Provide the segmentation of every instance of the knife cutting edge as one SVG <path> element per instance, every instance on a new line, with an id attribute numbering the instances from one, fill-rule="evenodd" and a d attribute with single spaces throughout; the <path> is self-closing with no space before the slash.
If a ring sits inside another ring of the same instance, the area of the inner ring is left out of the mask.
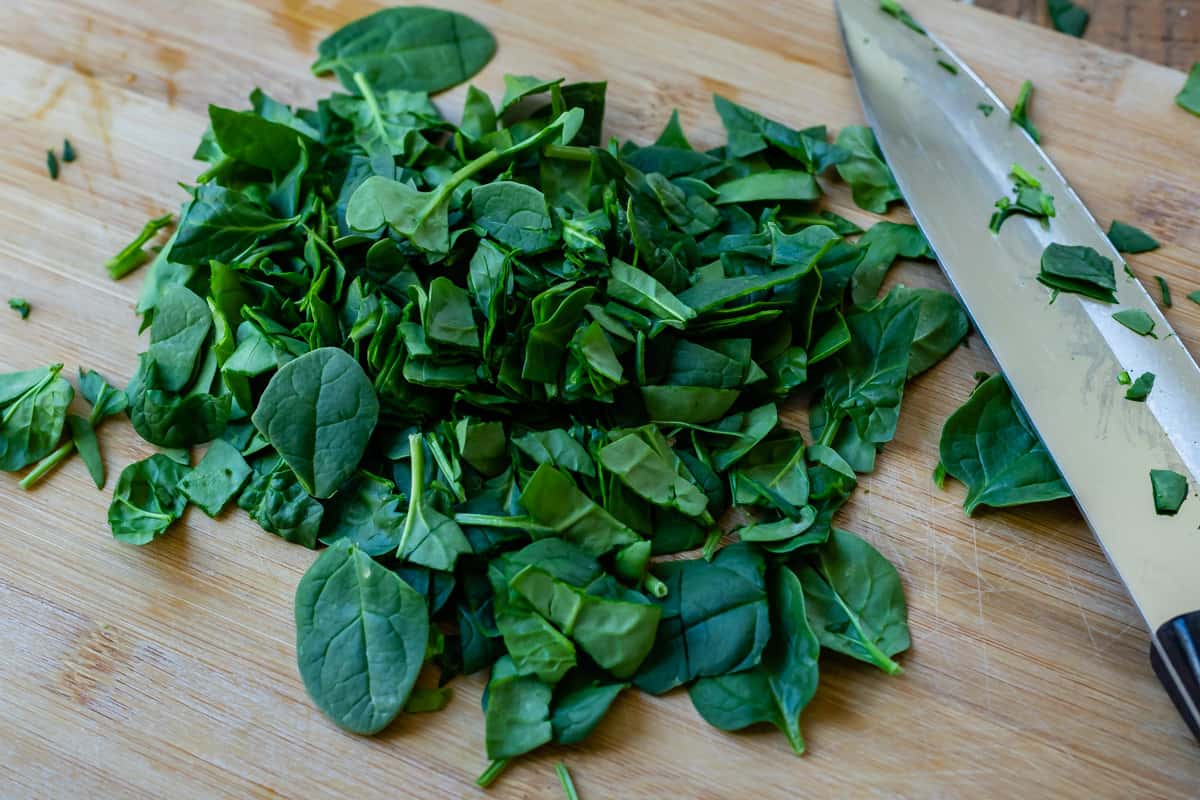
<path id="1" fill-rule="evenodd" d="M 1151 663 L 1194 735 L 1200 737 L 1200 500 L 1195 495 L 1200 482 L 1200 369 L 1140 283 L 1119 270 L 1116 306 L 1065 292 L 1052 303 L 1049 290 L 1037 281 L 1041 254 L 1050 243 L 1089 246 L 1119 265 L 1124 261 L 1073 190 L 1037 144 L 1010 120 L 1003 104 L 973 71 L 935 38 L 882 12 L 879 0 L 836 0 L 845 48 L 864 111 L 916 221 L 1056 463 L 1085 518 L 1153 632 Z M 1048 229 L 1029 219 L 1013 219 L 994 235 L 987 225 L 996 200 L 1009 194 L 1014 163 L 1033 173 L 1054 199 L 1057 212 Z M 1174 516 L 1156 515 L 1149 478 L 1151 469 L 1170 469 L 1189 475 L 1189 499 Z M 1145 403 L 1127 402 L 1115 378 L 1121 372 L 1155 372 L 1154 391 Z M 1141 309 L 1153 319 L 1158 338 L 1138 335 L 1111 318 L 1114 310 Z M 992 106 L 998 113 L 984 114 L 980 106 Z"/>

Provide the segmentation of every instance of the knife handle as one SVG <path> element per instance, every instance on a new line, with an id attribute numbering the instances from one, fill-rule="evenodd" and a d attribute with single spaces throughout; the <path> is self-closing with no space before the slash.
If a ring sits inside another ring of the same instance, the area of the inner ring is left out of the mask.
<path id="1" fill-rule="evenodd" d="M 1154 670 L 1189 727 L 1193 735 L 1200 741 L 1200 610 L 1176 617 L 1160 626 L 1156 632 L 1151 647 L 1151 662 Z"/>

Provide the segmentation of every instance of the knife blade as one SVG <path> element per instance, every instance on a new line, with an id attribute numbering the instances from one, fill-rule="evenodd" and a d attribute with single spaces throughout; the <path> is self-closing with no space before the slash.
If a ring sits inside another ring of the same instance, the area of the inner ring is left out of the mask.
<path id="1" fill-rule="evenodd" d="M 1067 181 L 1027 133 L 1012 123 L 1006 107 L 969 67 L 934 37 L 882 11 L 880 0 L 835 0 L 846 52 L 864 111 L 916 221 L 1067 482 L 1082 513 L 1153 633 L 1152 663 L 1195 736 L 1200 737 L 1200 513 L 1200 369 L 1140 283 L 1121 270 L 1123 260 Z M 1091 247 L 1118 265 L 1117 305 L 1063 292 L 1052 304 L 1049 289 L 1037 281 L 1042 251 L 1052 242 Z M 1013 164 L 1030 171 L 1054 199 L 1057 212 L 1048 229 L 1028 217 L 1010 218 L 997 235 L 987 225 L 996 200 L 1011 195 Z M 1155 514 L 1149 475 L 1151 469 L 1171 469 L 1189 476 L 1188 498 L 1174 517 Z M 1155 372 L 1155 385 L 1146 403 L 1127 401 L 1116 375 Z M 1137 335 L 1111 318 L 1114 311 L 1131 308 L 1150 314 L 1158 338 Z"/>

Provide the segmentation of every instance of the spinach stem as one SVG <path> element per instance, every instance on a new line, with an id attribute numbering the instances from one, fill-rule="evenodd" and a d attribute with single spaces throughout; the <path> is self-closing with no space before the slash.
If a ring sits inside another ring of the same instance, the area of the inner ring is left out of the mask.
<path id="1" fill-rule="evenodd" d="M 480 787 L 485 788 L 491 785 L 499 775 L 508 765 L 510 759 L 493 760 L 486 770 L 477 778 L 476 783 Z"/>
<path id="2" fill-rule="evenodd" d="M 106 262 L 105 267 L 113 279 L 121 279 L 150 258 L 141 248 L 162 228 L 172 223 L 174 219 L 173 215 L 169 213 L 161 217 L 149 220 L 144 226 L 141 232 L 127 245 L 113 257 Z"/>
<path id="3" fill-rule="evenodd" d="M 556 765 L 555 770 L 559 778 L 566 796 L 568 800 L 579 800 L 579 796 L 569 772 L 565 764 L 560 762 Z"/>
<path id="4" fill-rule="evenodd" d="M 353 78 L 356 85 L 359 89 L 370 110 L 373 122 L 382 140 L 386 141 L 387 137 L 383 122 L 383 115 L 374 92 L 361 72 L 355 72 Z"/>
<path id="5" fill-rule="evenodd" d="M 707 561 L 711 561 L 715 554 L 723 534 L 719 528 L 714 528 L 709 534 L 703 546 L 703 558 Z"/>
<path id="6" fill-rule="evenodd" d="M 222 172 L 225 168 L 234 163 L 234 159 L 225 156 L 215 163 L 210 168 L 199 175 L 196 179 L 196 184 L 203 184 L 208 182 Z"/>
<path id="7" fill-rule="evenodd" d="M 22 489 L 28 490 L 37 482 L 51 471 L 74 451 L 75 445 L 73 439 L 67 441 L 50 454 L 46 456 L 18 483 Z"/>
<path id="8" fill-rule="evenodd" d="M 556 159 L 583 162 L 591 161 L 591 152 L 590 148 L 578 146 L 550 144 L 543 147 L 543 156 Z"/>
<path id="9" fill-rule="evenodd" d="M 828 422 L 817 444 L 824 446 L 831 447 L 834 440 L 839 430 L 843 418 L 839 416 Z"/>
<path id="10" fill-rule="evenodd" d="M 424 451 L 421 433 L 409 435 L 411 467 L 409 502 L 405 517 L 405 522 L 400 542 L 396 552 L 398 558 L 403 559 L 410 535 L 415 525 L 416 512 L 419 508 L 423 492 L 424 472 Z"/>
<path id="11" fill-rule="evenodd" d="M 525 530 L 542 534 L 550 534 L 556 532 L 554 528 L 536 523 L 530 516 L 510 516 L 464 513 L 454 513 L 454 521 L 460 525 L 468 525 L 484 527 Z"/>
<path id="12" fill-rule="evenodd" d="M 648 571 L 643 578 L 643 585 L 646 591 L 656 598 L 663 598 L 667 596 L 669 592 L 667 585 Z"/>

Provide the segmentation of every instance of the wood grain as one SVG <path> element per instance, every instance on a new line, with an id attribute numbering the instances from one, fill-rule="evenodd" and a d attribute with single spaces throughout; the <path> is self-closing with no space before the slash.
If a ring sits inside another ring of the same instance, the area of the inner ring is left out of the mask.
<path id="1" fill-rule="evenodd" d="M 1088 41 L 1161 64 L 1185 70 L 1200 59 L 1200 3 L 1195 0 L 1077 0 L 1076 4 L 1088 10 L 1092 16 L 1084 36 Z M 1035 24 L 1050 25 L 1046 0 L 975 0 L 980 7 L 1010 15 Z"/>
<path id="2" fill-rule="evenodd" d="M 909 599 L 914 644 L 897 679 L 833 656 L 823 660 L 822 688 L 803 720 L 810 753 L 798 760 L 771 730 L 728 735 L 703 725 L 684 695 L 623 697 L 586 746 L 547 750 L 512 767 L 491 791 L 493 797 L 558 798 L 552 763 L 566 759 L 584 797 L 886 796 L 891 797 L 1180 797 L 1194 795 L 1200 779 L 1194 744 L 1149 670 L 1143 625 L 1071 503 L 1063 502 L 966 519 L 960 486 L 938 492 L 930 481 L 941 423 L 969 392 L 974 371 L 995 367 L 975 336 L 960 351 L 911 386 L 897 436 L 843 517 L 843 525 L 869 537 L 901 570 Z M 166 538 L 142 549 L 114 543 L 104 523 L 109 494 L 96 492 L 77 460 L 29 494 L 6 478 L 0 490 L 0 797 L 483 797 L 470 783 L 484 765 L 479 678 L 461 679 L 446 713 L 403 718 L 376 739 L 356 738 L 333 729 L 308 702 L 294 668 L 291 599 L 312 554 L 262 532 L 239 511 L 213 521 L 193 511 Z M 374 8 L 367 0 L 163 0 L 32 0 L 8 6 L 0 35 L 0 127 L 0 294 L 26 296 L 35 307 L 27 322 L 0 316 L 0 370 L 64 360 L 127 381 L 141 348 L 132 311 L 141 277 L 111 283 L 99 266 L 151 216 L 177 207 L 209 102 L 237 107 L 255 85 L 289 102 L 310 102 L 332 88 L 307 73 L 315 41 L 337 26 Z M 609 133 L 645 141 L 657 133 L 674 106 L 701 147 L 723 140 L 709 97 L 715 90 L 795 125 L 861 121 L 827 2 L 745 3 L 592 0 L 570 5 L 548 0 L 454 0 L 498 35 L 500 52 L 477 83 L 496 93 L 506 71 L 609 80 Z M 959 4 L 910 0 L 912 9 L 1009 99 L 1027 74 L 1040 78 L 1033 113 L 1053 157 L 1102 221 L 1117 217 L 1144 227 L 1167 246 L 1133 261 L 1142 278 L 1165 274 L 1179 297 L 1200 287 L 1198 122 L 1171 104 L 1180 73 Z M 111 473 L 149 451 L 122 420 L 101 429 Z M 1200 345 L 1200 307 L 1183 300 L 1166 313 L 1190 347 Z M 44 152 L 70 136 L 81 156 L 52 183 L 44 172 Z M 911 284 L 946 285 L 929 266 L 909 266 L 897 277 Z M 843 187 L 833 186 L 832 207 L 859 220 Z M 454 117 L 464 94 L 454 90 L 438 101 Z"/>

